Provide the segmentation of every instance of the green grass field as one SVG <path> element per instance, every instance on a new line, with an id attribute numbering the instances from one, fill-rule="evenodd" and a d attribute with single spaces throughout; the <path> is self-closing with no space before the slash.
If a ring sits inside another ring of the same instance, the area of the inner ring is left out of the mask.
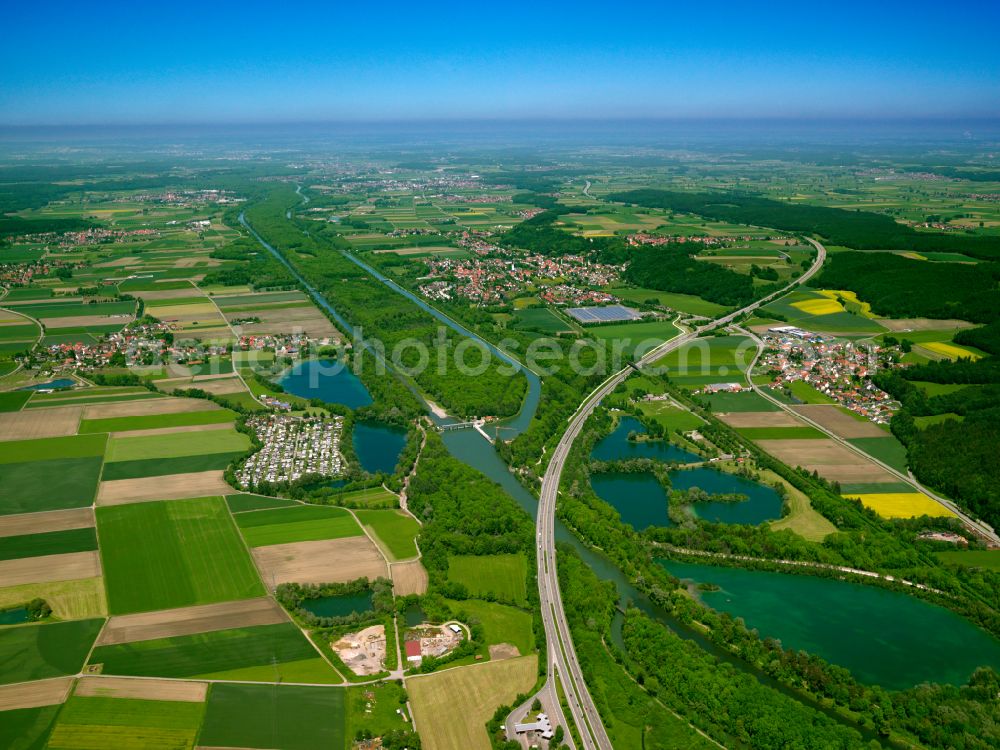
<path id="1" fill-rule="evenodd" d="M 224 501 L 220 498 L 200 498 L 97 508 L 97 519 L 105 577 L 109 595 L 109 607 L 112 614 L 145 611 L 262 596 L 264 589 L 248 553 L 241 541 Z"/>
<path id="2" fill-rule="evenodd" d="M 809 426 L 793 426 L 789 427 L 776 427 L 742 428 L 737 429 L 738 433 L 744 437 L 751 440 L 810 439 L 822 439 L 827 436 L 818 430 Z"/>
<path id="3" fill-rule="evenodd" d="M 15 412 L 20 410 L 32 395 L 30 391 L 10 391 L 0 393 L 0 413 L 5 412 Z"/>
<path id="4" fill-rule="evenodd" d="M 526 603 L 526 589 L 527 561 L 524 554 L 511 554 L 475 556 L 469 555 L 449 556 L 448 580 L 464 585 L 473 596 L 492 593 L 499 599 L 522 605 Z"/>
<path id="5" fill-rule="evenodd" d="M 756 349 L 749 338 L 738 336 L 701 337 L 684 346 L 666 355 L 654 363 L 656 367 L 665 368 L 671 379 L 678 384 L 684 386 L 693 386 L 719 382 L 739 382 L 743 380 L 743 373 L 753 359 Z"/>
<path id="6" fill-rule="evenodd" d="M 718 413 L 743 412 L 765 412 L 778 411 L 779 407 L 751 390 L 738 393 L 721 392 L 708 396 L 703 396 L 703 399 L 709 402 L 712 411 Z"/>
<path id="7" fill-rule="evenodd" d="M 68 458 L 80 458 L 102 456 L 105 450 L 106 435 L 85 435 L 81 436 L 58 437 L 29 440 L 4 441 L 0 453 L 0 464 L 6 464 Z"/>
<path id="8" fill-rule="evenodd" d="M 626 302 L 630 301 L 648 304 L 658 304 L 681 312 L 708 317 L 717 317 L 730 309 L 696 296 L 648 289 L 626 287 L 620 288 L 616 287 L 608 290 Z"/>
<path id="9" fill-rule="evenodd" d="M 626 340 L 630 342 L 629 351 L 636 350 L 639 344 L 644 344 L 638 351 L 644 352 L 665 341 L 673 338 L 678 335 L 679 331 L 670 320 L 652 320 L 608 325 L 590 326 L 585 327 L 587 337 L 603 341 Z"/>
<path id="10" fill-rule="evenodd" d="M 157 748 L 182 749 L 193 748 L 206 706 L 199 702 L 142 700 L 117 698 L 72 696 L 63 706 L 47 747 L 56 750 L 91 750 L 95 748 L 112 748 L 124 750 L 139 750 L 143 748 Z"/>
<path id="11" fill-rule="evenodd" d="M 935 555 L 938 559 L 949 564 L 956 564 L 996 571 L 1000 571 L 1000 550 L 956 550 L 936 552 Z"/>
<path id="12" fill-rule="evenodd" d="M 249 494 L 237 494 L 233 495 L 227 495 L 225 498 L 231 512 L 235 513 L 259 510 L 295 506 L 299 504 L 294 500 Z"/>
<path id="13" fill-rule="evenodd" d="M 236 416 L 234 412 L 224 409 L 213 409 L 204 411 L 167 414 L 155 414 L 140 416 L 85 420 L 81 421 L 79 433 L 91 433 L 114 432 L 186 426 L 232 423 Z"/>
<path id="14" fill-rule="evenodd" d="M 95 528 L 80 528 L 43 533 L 5 537 L 0 537 L 0 560 L 7 560 L 97 550 L 97 542 Z"/>
<path id="15" fill-rule="evenodd" d="M 834 399 L 819 391 L 814 386 L 804 381 L 799 380 L 789 383 L 788 387 L 795 399 L 804 404 L 833 404 L 837 403 Z"/>
<path id="16" fill-rule="evenodd" d="M 45 747 L 61 705 L 53 705 L 33 708 L 11 710 L 0 712 L 0 747 L 16 750 L 39 750 Z"/>
<path id="17" fill-rule="evenodd" d="M 905 474 L 907 470 L 906 448 L 893 436 L 887 433 L 886 437 L 857 438 L 849 439 L 848 442 L 876 459 Z"/>
<path id="18" fill-rule="evenodd" d="M 160 435 L 115 437 L 109 440 L 106 456 L 108 462 L 181 457 L 205 454 L 215 454 L 223 452 L 245 452 L 250 446 L 249 437 L 230 428 L 222 428 L 215 430 L 174 433 Z"/>
<path id="19" fill-rule="evenodd" d="M 282 673 L 281 666 L 308 661 L 316 665 L 313 679 L 301 681 L 340 682 L 339 678 L 330 666 L 321 658 L 302 632 L 293 623 L 282 623 L 149 640 L 131 643 L 95 647 L 90 664 L 103 664 L 103 673 L 119 675 L 180 678 L 189 677 L 223 678 L 224 674 L 255 667 L 262 668 L 252 679 L 256 681 L 276 681 L 289 678 Z"/>
<path id="20" fill-rule="evenodd" d="M 359 731 L 368 731 L 373 736 L 381 736 L 395 729 L 412 729 L 412 724 L 397 713 L 397 709 L 408 710 L 401 704 L 405 694 L 401 683 L 387 681 L 374 685 L 351 687 L 343 691 L 346 695 L 346 735 L 348 739 L 355 737 Z"/>
<path id="21" fill-rule="evenodd" d="M 348 692 L 341 688 L 294 686 L 243 685 L 219 683 L 212 686 L 208 699 L 204 723 L 199 741 L 202 746 L 254 748 L 281 748 L 285 750 L 312 750 L 316 748 L 338 749 L 348 747 L 345 726 L 345 700 Z"/>
<path id="22" fill-rule="evenodd" d="M 686 432 L 697 428 L 704 424 L 700 418 L 689 411 L 675 407 L 665 400 L 656 402 L 640 402 L 639 407 L 643 414 L 653 419 L 669 431 L 676 431 Z"/>
<path id="23" fill-rule="evenodd" d="M 114 462 L 105 464 L 102 479 L 105 481 L 208 471 L 225 469 L 236 457 L 242 455 L 242 451 L 235 452 L 231 451 L 223 453 L 214 453 L 158 459 L 148 459 Z"/>
<path id="24" fill-rule="evenodd" d="M 3 463 L 2 459 L 7 443 L 0 451 L 0 487 L 4 488 L 0 496 L 0 515 L 84 507 L 92 503 L 95 496 L 103 462 L 100 456 Z"/>
<path id="25" fill-rule="evenodd" d="M 461 620 L 463 616 L 479 621 L 483 627 L 487 645 L 507 643 L 517 647 L 522 656 L 534 651 L 534 640 L 532 622 L 532 616 L 529 612 L 513 607 L 497 603 L 473 599 L 451 603 Z"/>
<path id="26" fill-rule="evenodd" d="M 0 685 L 37 680 L 77 673 L 81 668 L 93 643 L 105 622 L 102 618 L 0 628 L 0 664 L 4 665 L 0 673 Z"/>
<path id="27" fill-rule="evenodd" d="M 545 334 L 554 334 L 559 332 L 572 330 L 572 326 L 548 308 L 529 308 L 515 311 L 513 327 L 517 329 L 528 329 L 537 330 Z"/>
<path id="28" fill-rule="evenodd" d="M 298 506 L 242 513 L 234 517 L 248 545 L 253 547 L 287 543 L 341 538 L 359 535 L 363 533 L 354 518 L 344 509 L 327 506 Z"/>
<path id="29" fill-rule="evenodd" d="M 395 510 L 359 510 L 354 512 L 362 524 L 377 537 L 381 544 L 389 553 L 394 560 L 401 560 L 416 557 L 418 552 L 414 539 L 420 530 L 420 524 L 411 516 L 401 511 Z"/>
<path id="30" fill-rule="evenodd" d="M 380 486 L 377 487 L 347 492 L 335 497 L 338 504 L 346 504 L 352 506 L 359 506 L 371 508 L 396 508 L 399 504 L 398 497 Z"/>

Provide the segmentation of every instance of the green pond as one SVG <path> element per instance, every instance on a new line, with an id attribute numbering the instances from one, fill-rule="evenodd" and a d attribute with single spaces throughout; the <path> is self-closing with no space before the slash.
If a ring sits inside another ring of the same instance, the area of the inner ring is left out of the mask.
<path id="1" fill-rule="evenodd" d="M 318 617 L 340 617 L 373 610 L 373 594 L 367 591 L 359 594 L 350 594 L 338 596 L 329 596 L 306 600 L 302 603 L 302 607 Z"/>
<path id="2" fill-rule="evenodd" d="M 391 475 L 394 471 L 406 442 L 406 431 L 392 425 L 376 422 L 359 422 L 355 422 L 352 439 L 354 450 L 363 469 L 372 474 L 381 472 Z"/>
<path id="3" fill-rule="evenodd" d="M 749 498 L 745 501 L 733 503 L 727 502 L 712 502 L 696 503 L 691 506 L 698 517 L 706 521 L 721 523 L 756 525 L 769 520 L 781 518 L 783 500 L 773 488 L 736 475 L 709 468 L 697 468 L 670 472 L 671 486 L 676 489 L 687 489 L 697 487 L 711 494 L 743 494 Z"/>
<path id="4" fill-rule="evenodd" d="M 747 626 L 758 630 L 762 637 L 778 638 L 785 648 L 807 651 L 850 670 L 858 680 L 892 689 L 905 689 L 924 682 L 964 684 L 976 667 L 989 665 L 1000 669 L 1000 642 L 960 616 L 944 608 L 895 591 L 834 579 L 660 560 L 662 566 L 679 579 L 716 584 L 721 590 L 699 592 L 706 606 L 743 618 Z"/>
<path id="5" fill-rule="evenodd" d="M 7 625 L 24 623 L 29 621 L 29 614 L 27 608 L 21 607 L 19 608 L 9 609 L 0 611 L 0 625 Z"/>
<path id="6" fill-rule="evenodd" d="M 652 473 L 646 472 L 631 473 L 611 472 L 591 475 L 591 485 L 595 493 L 619 512 L 623 522 L 630 525 L 637 531 L 641 531 L 652 526 L 672 526 L 668 513 L 668 498 L 661 484 Z"/>
<path id="7" fill-rule="evenodd" d="M 631 432 L 646 434 L 646 429 L 638 420 L 630 416 L 622 416 L 615 430 L 598 442 L 592 450 L 591 458 L 595 460 L 606 461 L 635 459 L 639 458 L 682 463 L 695 462 L 704 460 L 697 455 L 682 449 L 664 440 L 634 441 L 627 440 Z"/>
<path id="8" fill-rule="evenodd" d="M 426 622 L 426 616 L 419 604 L 413 604 L 405 608 L 404 615 L 404 620 L 406 627 L 412 628 Z"/>

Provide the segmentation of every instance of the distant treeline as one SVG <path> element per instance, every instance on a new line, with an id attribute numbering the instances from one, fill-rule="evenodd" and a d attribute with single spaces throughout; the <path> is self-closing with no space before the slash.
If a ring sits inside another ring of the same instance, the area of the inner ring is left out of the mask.
<path id="1" fill-rule="evenodd" d="M 923 317 L 943 319 L 953 318 L 986 324 L 1000 318 L 1000 263 L 982 263 L 975 265 L 955 263 L 938 263 L 912 259 L 889 253 L 842 252 L 829 255 L 821 273 L 809 283 L 820 288 L 852 290 L 870 304 L 875 313 L 889 317 Z"/>
<path id="2" fill-rule="evenodd" d="M 973 257 L 987 259 L 1000 258 L 1000 237 L 920 232 L 911 227 L 897 223 L 892 217 L 860 210 L 852 211 L 825 207 L 787 203 L 744 193 L 689 193 L 650 189 L 642 189 L 607 195 L 608 200 L 648 207 L 684 212 L 733 223 L 773 228 L 790 232 L 819 235 L 831 243 L 861 250 L 887 249 L 917 251 L 946 251 L 963 253 Z"/>
<path id="3" fill-rule="evenodd" d="M 24 234 L 47 233 L 47 232 L 62 233 L 85 230 L 99 225 L 79 218 L 51 218 L 29 219 L 18 217 L 2 216 L 0 220 L 0 237 L 4 237 Z"/>

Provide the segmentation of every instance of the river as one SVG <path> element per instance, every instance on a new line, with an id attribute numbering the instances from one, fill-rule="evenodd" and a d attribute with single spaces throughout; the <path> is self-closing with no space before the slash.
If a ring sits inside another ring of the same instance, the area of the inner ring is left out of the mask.
<path id="1" fill-rule="evenodd" d="M 621 606 L 633 605 L 681 637 L 693 641 L 720 660 L 728 663 L 738 670 L 751 674 L 762 683 L 804 702 L 831 717 L 859 730 L 866 740 L 876 738 L 873 733 L 844 720 L 839 714 L 790 689 L 712 643 L 699 632 L 682 623 L 650 600 L 646 595 L 637 589 L 609 558 L 585 545 L 557 518 L 555 522 L 555 540 L 571 546 L 600 579 L 613 582 L 618 592 Z M 489 441 L 473 428 L 444 431 L 441 438 L 452 455 L 496 482 L 533 518 L 537 516 L 537 499 L 515 478 Z M 355 330 L 316 289 L 276 250 L 253 230 L 241 212 L 239 219 L 242 225 L 298 279 L 322 308 L 326 310 L 349 332 Z M 519 414 L 511 420 L 513 429 L 503 437 L 509 438 L 526 428 L 534 414 L 540 392 L 540 382 L 535 374 L 524 369 L 529 385 L 529 392 Z M 417 304 L 457 332 L 484 341 L 477 336 L 420 300 L 416 300 Z M 359 265 L 383 280 L 392 288 L 412 299 L 413 295 L 357 259 L 351 258 Z M 620 642 L 621 617 L 614 622 L 613 640 Z M 483 342 L 505 361 L 510 362 L 510 356 Z M 439 423 L 423 397 L 417 394 L 433 419 Z"/>

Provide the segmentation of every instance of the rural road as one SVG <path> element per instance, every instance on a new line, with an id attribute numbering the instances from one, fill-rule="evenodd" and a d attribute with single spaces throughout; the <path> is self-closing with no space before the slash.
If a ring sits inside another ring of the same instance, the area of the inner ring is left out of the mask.
<path id="1" fill-rule="evenodd" d="M 989 526 L 972 518 L 953 502 L 936 494 L 919 483 L 911 472 L 903 473 L 862 450 L 805 415 L 790 408 L 790 406 L 780 401 L 752 382 L 751 374 L 763 352 L 764 342 L 752 332 L 740 327 L 733 327 L 754 341 L 757 347 L 757 352 L 746 372 L 746 379 L 755 392 L 795 418 L 822 432 L 840 445 L 863 457 L 906 484 L 923 493 L 956 515 L 971 532 L 987 541 L 993 546 L 1000 547 L 1000 536 Z"/>
<path id="2" fill-rule="evenodd" d="M 586 397 L 578 410 L 570 419 L 569 425 L 555 449 L 542 481 L 537 518 L 538 570 L 537 574 L 541 607 L 550 664 L 554 665 L 560 677 L 570 711 L 579 733 L 583 750 L 609 750 L 613 747 L 586 684 L 576 655 L 561 599 L 556 565 L 554 531 L 556 502 L 563 467 L 575 440 L 595 407 L 633 372 L 633 366 L 629 366 L 612 375 Z M 817 251 L 816 259 L 810 268 L 783 288 L 747 306 L 673 338 L 642 356 L 634 365 L 640 368 L 695 339 L 698 335 L 728 324 L 742 315 L 750 313 L 812 277 L 821 268 L 826 256 L 825 247 L 817 241 L 808 239 Z M 553 671 L 550 667 L 547 681 L 538 696 L 552 692 Z"/>

